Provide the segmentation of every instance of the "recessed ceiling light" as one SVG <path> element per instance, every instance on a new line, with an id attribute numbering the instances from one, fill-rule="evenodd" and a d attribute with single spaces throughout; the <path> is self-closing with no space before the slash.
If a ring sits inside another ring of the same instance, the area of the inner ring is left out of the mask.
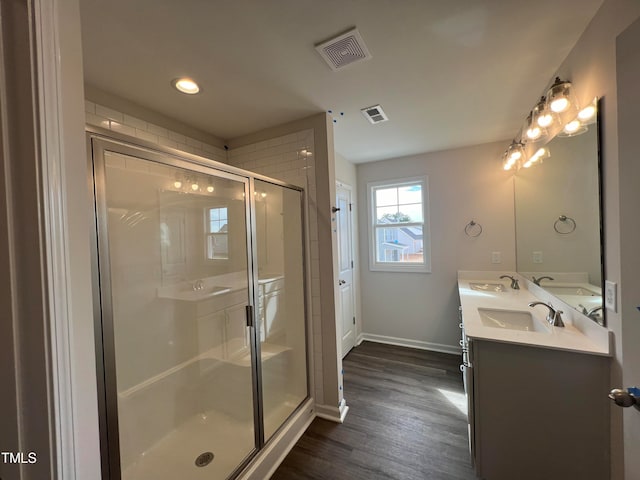
<path id="1" fill-rule="evenodd" d="M 198 84 L 193 80 L 185 77 L 175 79 L 172 83 L 175 88 L 179 91 L 183 93 L 192 95 L 200 92 L 200 88 Z"/>

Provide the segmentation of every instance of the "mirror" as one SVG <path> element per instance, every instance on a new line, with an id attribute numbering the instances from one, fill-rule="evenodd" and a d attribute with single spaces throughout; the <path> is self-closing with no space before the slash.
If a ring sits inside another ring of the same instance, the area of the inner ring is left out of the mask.
<path id="1" fill-rule="evenodd" d="M 545 146 L 549 156 L 518 171 L 515 176 L 516 261 L 518 273 L 530 279 L 535 279 L 547 291 L 604 326 L 604 313 L 602 301 L 602 274 L 600 170 L 597 109 L 591 120 L 586 121 L 577 131 L 570 133 L 561 132 Z M 597 100 L 593 101 L 593 108 L 597 107 Z"/>

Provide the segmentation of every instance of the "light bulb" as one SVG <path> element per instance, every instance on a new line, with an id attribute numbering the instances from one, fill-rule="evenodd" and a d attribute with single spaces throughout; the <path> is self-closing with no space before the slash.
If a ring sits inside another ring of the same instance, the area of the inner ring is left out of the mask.
<path id="1" fill-rule="evenodd" d="M 174 187 L 178 189 L 180 189 L 182 186 L 182 182 L 177 180 L 174 183 Z"/>
<path id="2" fill-rule="evenodd" d="M 586 121 L 590 119 L 595 115 L 596 111 L 595 106 L 591 105 L 590 105 L 582 109 L 578 114 L 578 118 L 583 121 Z"/>
<path id="3" fill-rule="evenodd" d="M 534 140 L 540 137 L 542 132 L 541 128 L 536 126 L 530 126 L 532 127 L 528 128 L 526 134 L 528 138 Z"/>
<path id="4" fill-rule="evenodd" d="M 199 188 L 198 184 L 197 183 L 193 183 L 191 186 L 191 188 L 193 191 L 197 191 Z"/>
<path id="5" fill-rule="evenodd" d="M 577 131 L 581 126 L 581 122 L 580 121 L 576 119 L 568 123 L 564 128 L 564 132 L 569 133 L 573 133 Z"/>
<path id="6" fill-rule="evenodd" d="M 266 192 L 262 192 L 261 195 L 262 198 L 264 198 L 268 195 L 267 194 Z"/>
<path id="7" fill-rule="evenodd" d="M 569 102 L 567 98 L 562 97 L 557 99 L 556 99 L 551 102 L 550 105 L 551 110 L 557 113 L 563 112 L 568 109 L 569 103 Z"/>
<path id="8" fill-rule="evenodd" d="M 176 79 L 172 82 L 175 88 L 179 91 L 186 94 L 192 95 L 196 94 L 200 92 L 200 88 L 196 82 L 189 78 L 184 77 Z"/>
<path id="9" fill-rule="evenodd" d="M 539 116 L 538 117 L 537 122 L 539 126 L 544 128 L 550 126 L 553 121 L 553 116 L 549 113 L 544 113 Z"/>
<path id="10" fill-rule="evenodd" d="M 509 159 L 510 162 L 514 162 L 518 160 L 522 157 L 522 153 L 521 152 L 516 150 L 511 153 Z"/>
<path id="11" fill-rule="evenodd" d="M 210 185 L 210 186 L 207 187 L 207 191 L 210 193 L 212 193 L 214 191 L 214 187 Z"/>

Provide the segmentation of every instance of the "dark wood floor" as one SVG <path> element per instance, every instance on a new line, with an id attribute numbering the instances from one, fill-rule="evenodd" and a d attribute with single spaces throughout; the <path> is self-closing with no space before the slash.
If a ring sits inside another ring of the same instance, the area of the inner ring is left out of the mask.
<path id="1" fill-rule="evenodd" d="M 315 480 L 476 480 L 469 459 L 466 417 L 440 390 L 453 393 L 459 399 L 463 389 L 459 366 L 461 359 L 457 356 L 373 343 L 365 342 L 348 353 L 344 361 L 344 381 L 345 397 L 350 409 L 343 425 L 320 419 L 314 421 L 272 477 L 272 480 L 306 479 Z"/>

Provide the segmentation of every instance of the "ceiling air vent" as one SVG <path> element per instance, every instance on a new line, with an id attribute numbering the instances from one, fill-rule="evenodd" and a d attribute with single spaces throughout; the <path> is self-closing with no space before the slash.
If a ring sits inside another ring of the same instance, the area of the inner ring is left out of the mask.
<path id="1" fill-rule="evenodd" d="M 388 120 L 387 116 L 382 109 L 380 105 L 376 105 L 374 106 L 368 107 L 361 109 L 362 114 L 368 119 L 370 123 L 374 124 L 383 122 Z"/>
<path id="2" fill-rule="evenodd" d="M 334 38 L 320 44 L 316 45 L 316 49 L 332 69 L 335 71 L 354 63 L 372 58 L 372 56 L 368 50 L 358 30 L 355 28 L 347 32 Z"/>

